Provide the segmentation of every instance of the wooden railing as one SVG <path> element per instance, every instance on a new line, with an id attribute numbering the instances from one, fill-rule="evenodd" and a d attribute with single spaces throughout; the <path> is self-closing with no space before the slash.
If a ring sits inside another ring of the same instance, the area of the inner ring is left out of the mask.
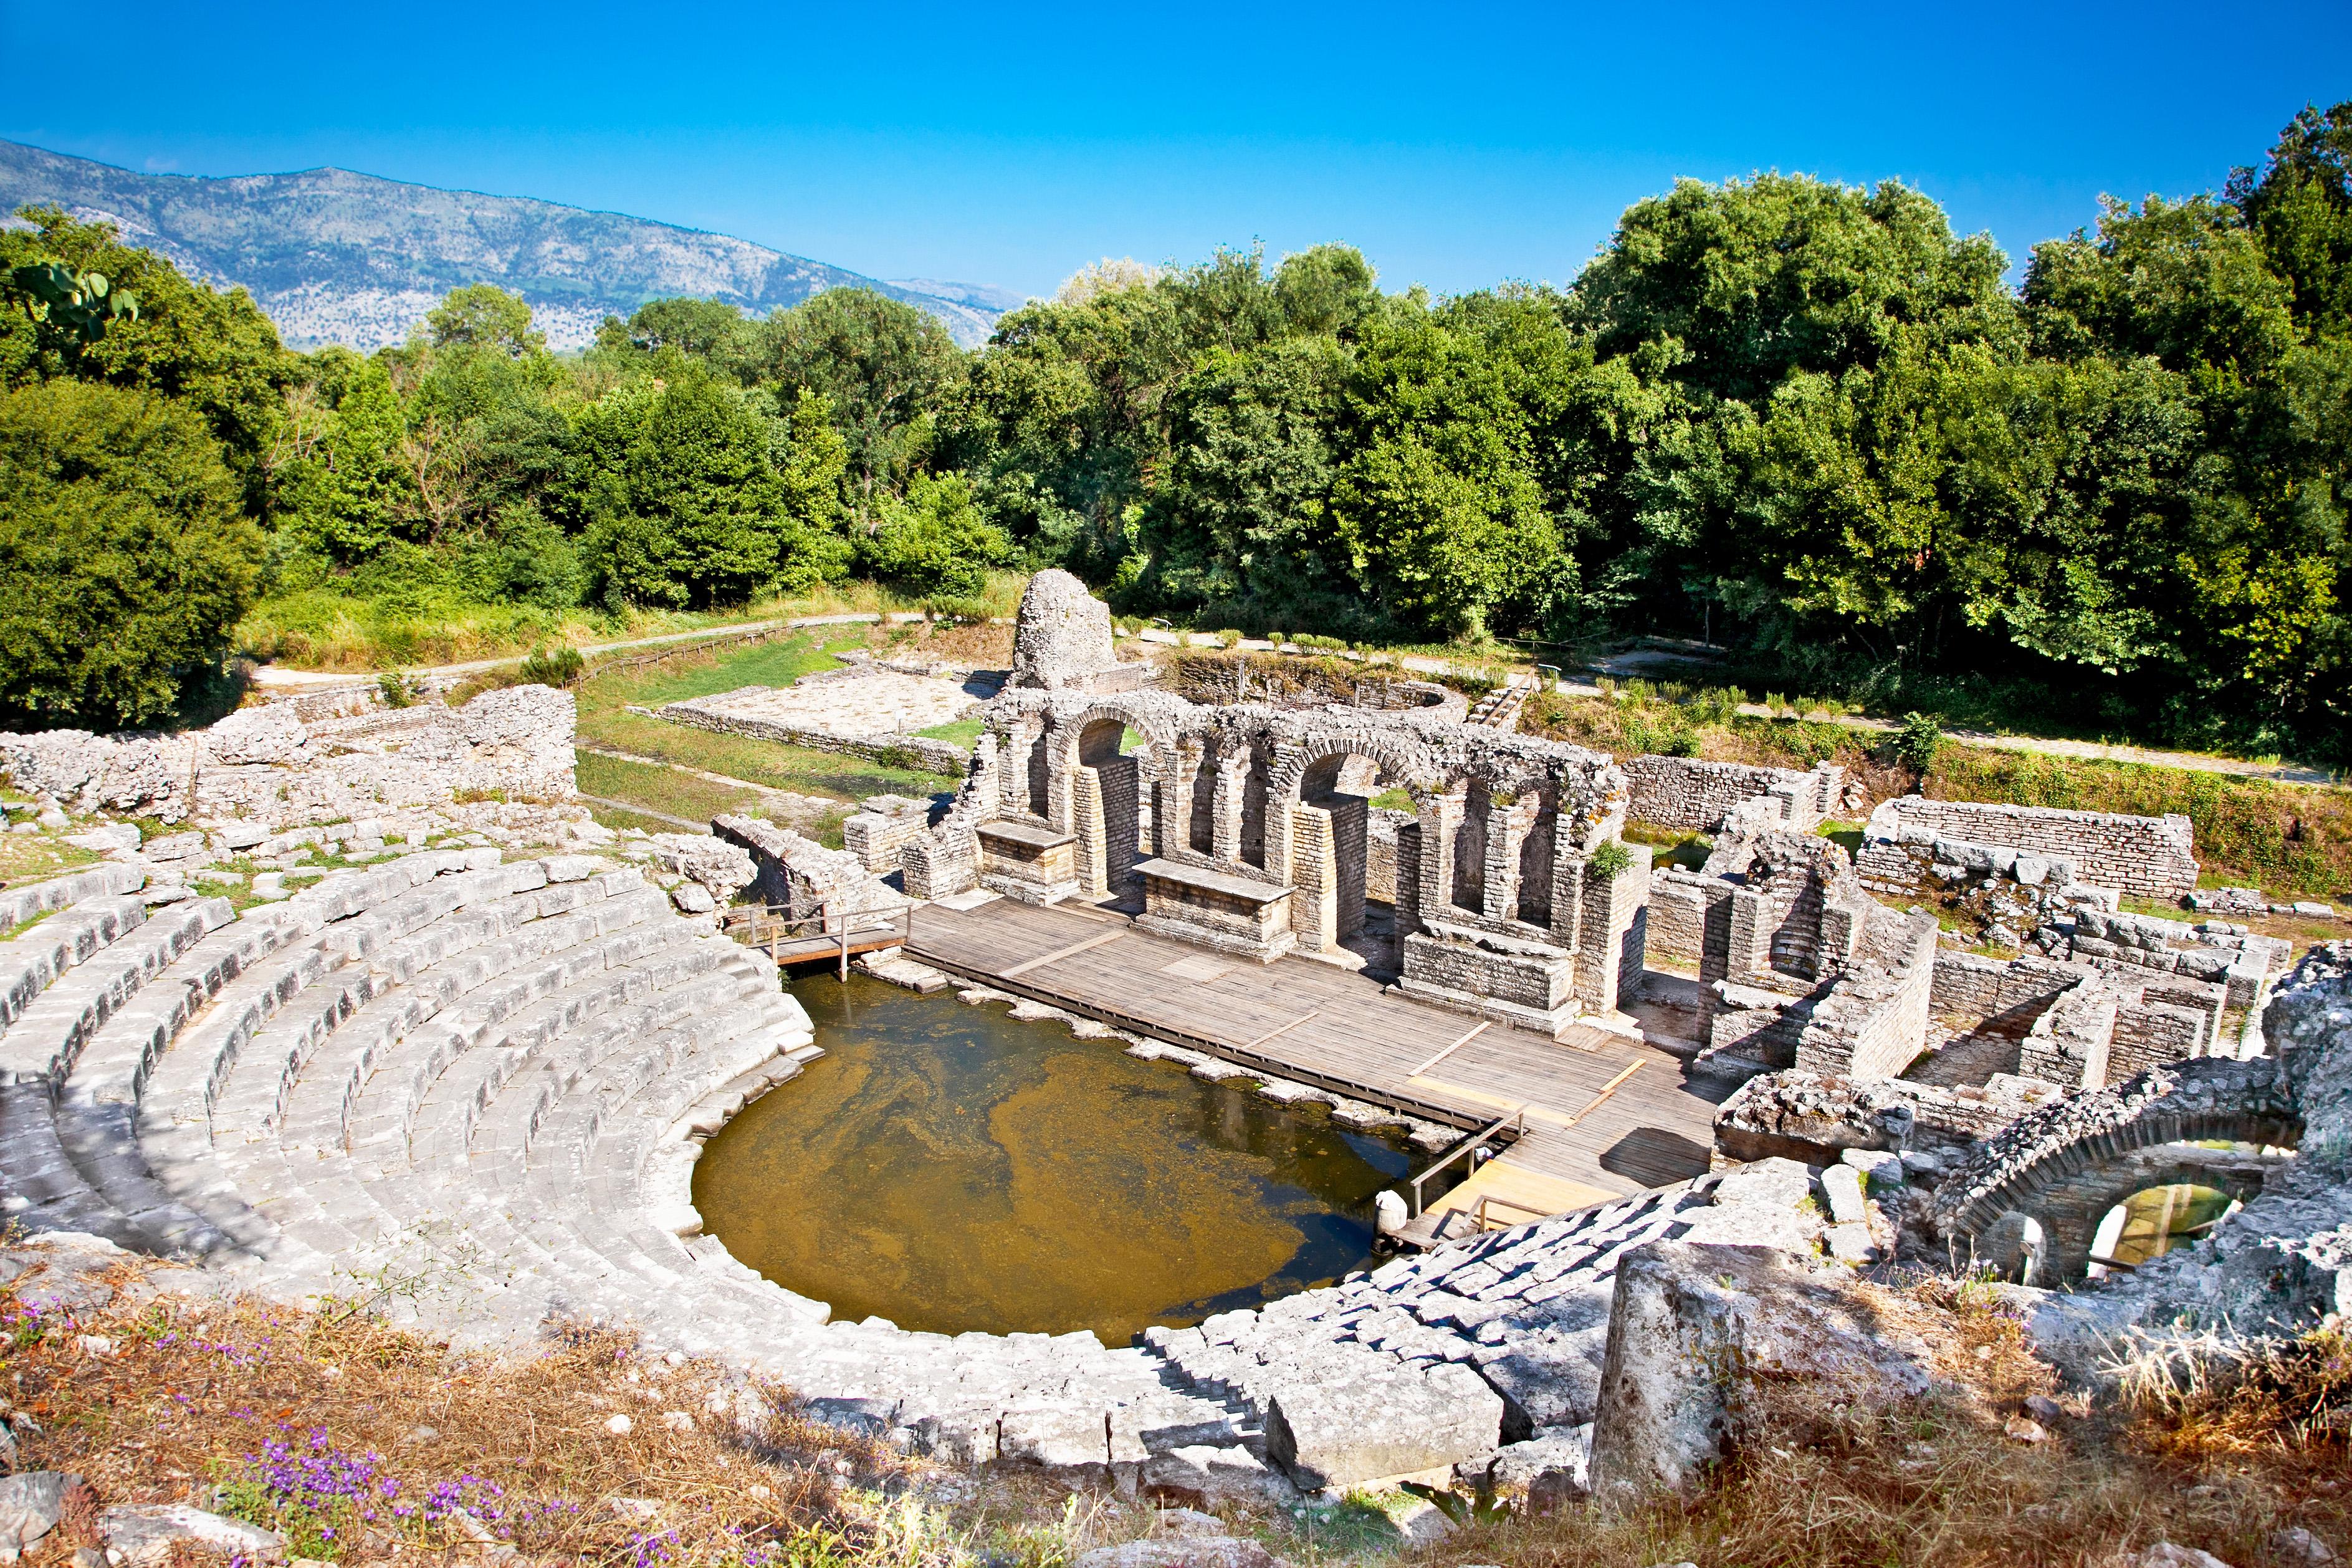
<path id="1" fill-rule="evenodd" d="M 722 912 L 721 931 L 745 944 L 762 949 L 779 963 L 816 956 L 830 948 L 837 950 L 841 977 L 845 981 L 853 947 L 877 947 L 890 943 L 864 940 L 887 934 L 902 945 L 908 931 L 908 910 L 846 911 L 829 900 L 812 914 L 793 915 L 788 906 L 733 906 Z"/>
<path id="2" fill-rule="evenodd" d="M 1522 1104 L 1487 1126 L 1465 1137 L 1445 1154 L 1411 1179 L 1411 1216 L 1417 1216 L 1423 1212 L 1423 1184 L 1449 1165 L 1495 1139 L 1505 1128 L 1511 1128 L 1519 1135 L 1525 1131 L 1526 1108 Z"/>

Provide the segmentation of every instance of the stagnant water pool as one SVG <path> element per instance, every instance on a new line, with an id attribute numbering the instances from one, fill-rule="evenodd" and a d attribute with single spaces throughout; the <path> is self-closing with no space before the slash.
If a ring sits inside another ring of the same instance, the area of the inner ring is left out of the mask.
<path id="1" fill-rule="evenodd" d="M 1364 1264 L 1372 1252 L 1372 1195 L 1408 1170 L 1402 1148 L 1335 1126 L 1318 1110 L 1288 1110 L 1244 1089 L 1204 1083 L 1175 1065 L 1130 1058 L 1115 1041 L 1079 1041 L 1061 1024 L 1013 1022 L 1001 1004 L 972 1006 L 854 976 L 794 984 L 827 1055 L 748 1108 L 710 1142 L 697 1168 L 693 1194 L 708 1231 L 771 1280 L 831 1304 L 836 1317 L 884 1316 L 905 1328 L 947 1332 L 1091 1330 L 1116 1346 L 1150 1323 L 1181 1324 L 1325 1282 Z"/>

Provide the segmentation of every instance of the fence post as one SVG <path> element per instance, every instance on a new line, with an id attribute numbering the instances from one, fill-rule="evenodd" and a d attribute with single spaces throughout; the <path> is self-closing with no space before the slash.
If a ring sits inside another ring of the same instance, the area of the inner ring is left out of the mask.
<path id="1" fill-rule="evenodd" d="M 848 913 L 845 905 L 840 913 L 840 963 L 839 975 L 841 983 L 845 985 L 848 977 L 850 940 Z"/>

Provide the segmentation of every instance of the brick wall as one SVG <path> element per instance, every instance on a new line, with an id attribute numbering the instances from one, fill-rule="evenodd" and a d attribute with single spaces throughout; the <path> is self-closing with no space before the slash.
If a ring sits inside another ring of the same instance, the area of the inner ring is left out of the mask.
<path id="1" fill-rule="evenodd" d="M 1937 923 L 1931 915 L 1904 915 L 1880 907 L 1870 913 L 1853 964 L 1831 984 L 1805 1026 L 1796 1061 L 1800 1069 L 1862 1077 L 1896 1077 L 1924 1049 L 1935 967 Z"/>
<path id="2" fill-rule="evenodd" d="M 1729 939 L 1729 902 L 1733 889 L 1727 882 L 1670 867 L 1654 873 L 1650 889 L 1647 942 L 1653 963 L 1660 960 L 1696 970 L 1705 978 L 1719 978 L 1725 972 Z"/>
<path id="3" fill-rule="evenodd" d="M 2071 859 L 2082 881 L 2151 899 L 2177 900 L 2194 888 L 2198 873 L 2190 820 L 2178 814 L 2154 817 L 1979 803 L 1949 802 L 1908 795 L 1884 803 L 1873 816 L 1872 837 L 1916 839 L 1922 835 Z"/>

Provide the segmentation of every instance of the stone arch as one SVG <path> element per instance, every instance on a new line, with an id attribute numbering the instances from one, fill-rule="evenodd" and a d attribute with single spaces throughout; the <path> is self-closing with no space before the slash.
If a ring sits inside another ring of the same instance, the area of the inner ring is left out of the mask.
<path id="1" fill-rule="evenodd" d="M 2189 1145 L 2158 1145 L 2118 1161 L 2097 1164 L 2039 1190 L 2028 1213 L 2040 1223 L 2045 1237 L 2044 1265 L 2051 1278 L 2036 1282 L 2079 1284 L 2087 1279 L 2096 1230 L 2108 1212 L 2139 1193 L 2172 1185 L 2192 1185 L 2218 1190 L 2243 1203 L 2260 1194 L 2288 1157 Z"/>
<path id="2" fill-rule="evenodd" d="M 1144 704 L 1102 698 L 1056 718 L 1056 730 L 1067 736 L 1071 804 L 1070 829 L 1078 840 L 1081 880 L 1090 890 L 1125 896 L 1138 891 L 1134 867 L 1157 850 L 1143 842 L 1147 822 L 1155 839 L 1161 830 L 1163 773 L 1174 749 L 1170 726 Z M 1125 737 L 1131 729 L 1143 738 L 1138 751 L 1124 752 Z"/>
<path id="3" fill-rule="evenodd" d="M 2262 1146 L 2292 1146 L 2304 1131 L 2300 1109 L 2281 1064 L 2273 1059 L 2198 1058 L 2150 1069 L 2119 1084 L 2057 1100 L 2003 1129 L 1938 1189 L 1934 1215 L 1936 1228 L 1963 1250 L 2011 1212 L 2034 1216 L 2073 1212 L 2105 1190 L 2102 1171 L 2131 1183 L 2123 1194 L 2164 1184 L 2137 1173 L 2133 1155 L 2166 1145 L 2221 1141 Z M 2053 1272 L 2070 1266 L 2068 1259 L 2053 1257 Z M 2088 1232 L 2081 1237 L 2081 1258 L 2087 1263 Z"/>
<path id="4" fill-rule="evenodd" d="M 1312 732 L 1284 749 L 1268 781 L 1269 792 L 1289 802 L 1300 799 L 1308 774 L 1318 764 L 1356 756 L 1370 760 L 1412 795 L 1417 804 L 1427 798 L 1436 786 L 1422 756 L 1390 737 L 1355 732 Z"/>

